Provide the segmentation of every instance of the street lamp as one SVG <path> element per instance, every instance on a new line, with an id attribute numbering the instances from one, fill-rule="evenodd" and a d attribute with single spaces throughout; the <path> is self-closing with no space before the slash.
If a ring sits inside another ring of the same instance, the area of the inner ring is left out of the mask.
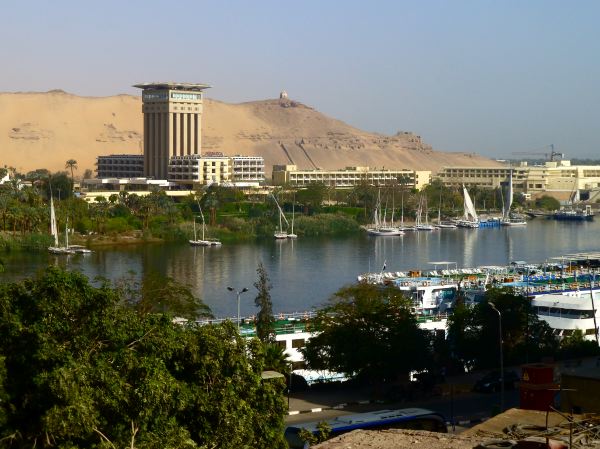
<path id="1" fill-rule="evenodd" d="M 503 350 L 502 322 L 502 316 L 500 311 L 496 307 L 494 303 L 488 302 L 489 305 L 494 311 L 498 313 L 499 338 L 500 362 L 500 385 L 501 389 L 500 406 L 500 411 L 503 412 L 504 410 L 504 373 Z"/>
<path id="2" fill-rule="evenodd" d="M 241 294 L 249 291 L 248 288 L 245 287 L 240 291 L 232 287 L 228 286 L 227 289 L 232 292 L 235 292 L 237 296 L 237 323 L 238 331 L 239 333 L 240 325 L 240 296 Z"/>

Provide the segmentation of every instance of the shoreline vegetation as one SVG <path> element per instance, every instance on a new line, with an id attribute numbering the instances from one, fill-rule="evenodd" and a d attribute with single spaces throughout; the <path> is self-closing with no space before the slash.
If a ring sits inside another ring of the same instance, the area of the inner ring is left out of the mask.
<path id="1" fill-rule="evenodd" d="M 185 243 L 193 236 L 193 222 L 183 222 L 164 229 L 158 236 L 149 231 L 130 229 L 101 234 L 94 232 L 87 234 L 82 234 L 73 230 L 69 234 L 69 243 L 79 245 L 83 245 L 91 249 L 112 246 L 123 246 L 153 243 Z M 295 230 L 304 237 L 331 236 L 338 236 L 354 234 L 361 232 L 361 225 L 354 219 L 341 213 L 335 214 L 326 213 L 313 216 L 299 217 L 295 222 Z M 225 243 L 238 243 L 259 240 L 271 239 L 275 228 L 268 223 L 237 218 L 233 220 L 228 220 L 223 224 L 212 226 L 207 226 L 207 233 Z M 27 233 L 8 231 L 0 231 L 0 251 L 38 250 L 43 251 L 52 244 L 52 239 L 49 234 L 37 232 Z"/>
<path id="2" fill-rule="evenodd" d="M 436 180 L 419 192 L 409 188 L 403 180 L 394 185 L 382 187 L 359 185 L 351 189 L 336 189 L 320 184 L 311 184 L 303 188 L 277 187 L 270 196 L 247 194 L 234 187 L 210 186 L 184 198 L 175 199 L 166 195 L 165 191 L 154 191 L 144 196 L 124 191 L 116 192 L 108 198 L 97 196 L 92 204 L 73 194 L 73 173 L 62 172 L 51 174 L 46 170 L 37 170 L 24 175 L 13 173 L 11 182 L 0 186 L 0 251 L 45 250 L 52 244 L 49 228 L 49 200 L 53 197 L 58 224 L 59 240 L 63 239 L 69 226 L 69 243 L 92 248 L 150 243 L 185 242 L 193 238 L 194 221 L 201 226 L 201 215 L 206 219 L 206 235 L 228 244 L 267 239 L 272 239 L 279 220 L 278 202 L 289 222 L 294 218 L 294 232 L 301 237 L 357 235 L 372 221 L 375 206 L 379 197 L 389 219 L 394 216 L 397 223 L 402 215 L 407 225 L 413 222 L 423 198 L 428 200 L 430 218 L 440 212 L 443 219 L 460 215 L 463 201 L 460 189 L 448 188 Z M 481 204 L 486 211 L 496 213 L 501 205 L 502 193 L 498 190 L 473 189 L 472 195 L 476 204 Z M 546 209 L 557 207 L 549 200 L 529 205 Z M 528 206 L 522 198 L 514 202 L 516 207 L 521 208 Z M 19 182 L 27 181 L 30 185 Z"/>

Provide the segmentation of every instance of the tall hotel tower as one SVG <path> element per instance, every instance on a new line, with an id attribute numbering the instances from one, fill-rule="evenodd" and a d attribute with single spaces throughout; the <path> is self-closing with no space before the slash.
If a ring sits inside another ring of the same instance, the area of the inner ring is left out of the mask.
<path id="1" fill-rule="evenodd" d="M 202 91 L 211 86 L 204 84 L 180 83 L 145 83 L 133 86 L 142 89 L 144 125 L 144 176 L 156 179 L 167 179 L 169 158 L 173 156 L 181 156 L 201 154 L 201 141 Z"/>

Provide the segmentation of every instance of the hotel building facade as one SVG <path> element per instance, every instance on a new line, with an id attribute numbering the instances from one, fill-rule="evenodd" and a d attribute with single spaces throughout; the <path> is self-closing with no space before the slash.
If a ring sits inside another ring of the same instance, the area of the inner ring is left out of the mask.
<path id="1" fill-rule="evenodd" d="M 459 186 L 464 185 L 468 188 L 475 186 L 482 188 L 498 188 L 506 184 L 511 170 L 513 175 L 513 187 L 515 191 L 523 193 L 529 198 L 534 198 L 544 195 L 549 195 L 563 201 L 578 197 L 585 198 L 600 188 L 600 166 L 573 166 L 569 160 L 549 161 L 541 165 L 530 166 L 524 161 L 519 166 L 511 167 L 444 167 L 436 176 L 445 186 Z"/>
<path id="2" fill-rule="evenodd" d="M 296 187 L 300 187 L 315 183 L 319 183 L 338 188 L 349 188 L 361 184 L 380 186 L 398 184 L 403 184 L 408 188 L 421 189 L 431 181 L 431 171 L 417 171 L 405 169 L 395 170 L 382 169 L 378 170 L 373 170 L 368 167 L 347 167 L 341 170 L 298 170 L 297 165 L 273 165 L 272 181 L 274 185 L 288 185 Z"/>
<path id="3" fill-rule="evenodd" d="M 144 83 L 133 86 L 142 89 L 142 101 L 144 144 L 144 176 L 157 179 L 167 179 L 169 161 L 170 157 L 197 155 L 201 154 L 201 121 L 203 109 L 203 91 L 211 86 L 204 84 L 182 83 Z"/>

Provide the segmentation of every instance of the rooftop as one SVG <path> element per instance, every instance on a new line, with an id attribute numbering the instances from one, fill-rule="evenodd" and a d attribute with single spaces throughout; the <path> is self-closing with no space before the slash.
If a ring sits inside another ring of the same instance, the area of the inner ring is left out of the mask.
<path id="1" fill-rule="evenodd" d="M 208 84 L 192 83 L 187 83 L 165 82 L 153 82 L 151 83 L 142 83 L 134 85 L 133 87 L 139 88 L 144 90 L 149 89 L 161 89 L 193 91 L 201 91 L 205 89 L 212 87 Z"/>

